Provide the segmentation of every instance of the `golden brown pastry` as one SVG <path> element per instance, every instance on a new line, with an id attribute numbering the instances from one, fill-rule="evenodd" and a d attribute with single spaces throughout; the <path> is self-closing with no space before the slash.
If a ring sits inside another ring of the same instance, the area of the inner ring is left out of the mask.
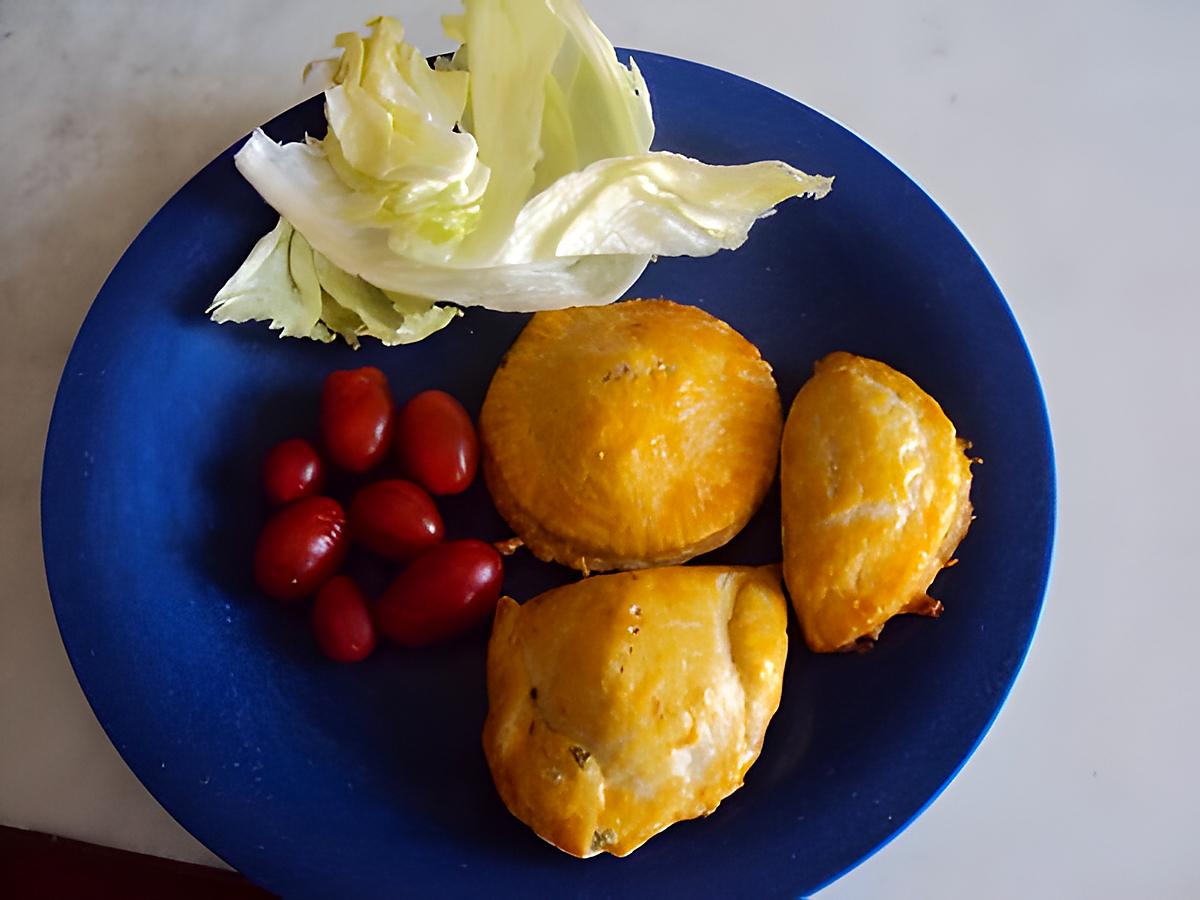
<path id="1" fill-rule="evenodd" d="M 728 542 L 751 518 L 774 477 L 782 419 L 780 401 L 771 371 L 754 346 L 726 324 L 697 308 L 662 300 L 642 300 L 537 313 L 523 331 L 494 375 L 479 420 L 487 484 L 499 512 L 536 556 L 587 571 L 638 568 L 679 563 Z"/>
<path id="2" fill-rule="evenodd" d="M 842 650 L 876 639 L 887 620 L 900 612 L 939 614 L 942 606 L 924 593 L 966 533 L 972 516 L 969 498 L 971 472 L 965 444 L 938 404 L 909 378 L 879 362 L 838 351 L 817 362 L 813 376 L 796 395 L 784 429 L 781 466 L 784 578 L 810 649 L 821 652 Z"/>
<path id="3" fill-rule="evenodd" d="M 502 597 L 489 643 L 487 669 L 489 712 L 483 733 L 484 748 L 498 792 L 509 809 L 544 839 L 573 856 L 588 857 L 603 851 L 623 857 L 674 822 L 708 814 L 741 785 L 744 775 L 759 754 L 767 725 L 778 706 L 787 648 L 786 607 L 777 567 L 672 567 L 594 577 L 550 591 L 523 605 Z"/>

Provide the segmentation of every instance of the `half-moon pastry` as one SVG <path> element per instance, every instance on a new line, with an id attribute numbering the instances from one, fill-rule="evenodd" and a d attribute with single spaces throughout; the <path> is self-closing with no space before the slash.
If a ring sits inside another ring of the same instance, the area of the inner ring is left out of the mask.
<path id="1" fill-rule="evenodd" d="M 739 786 L 759 754 L 767 725 L 779 704 L 787 646 L 787 613 L 778 568 L 686 566 L 595 576 L 545 593 L 523 605 L 502 597 L 488 648 L 487 672 L 489 711 L 483 734 L 484 750 L 499 794 L 511 812 L 547 841 L 578 858 L 606 852 L 623 857 L 674 822 L 708 814 Z"/>
<path id="2" fill-rule="evenodd" d="M 726 543 L 744 526 L 761 502 L 774 476 L 783 415 L 771 370 L 754 346 L 727 324 L 697 308 L 662 300 L 639 300 L 537 313 L 519 336 L 493 377 L 479 420 L 486 480 L 497 509 L 536 557 L 587 571 L 640 568 L 681 562 Z"/>
<path id="3" fill-rule="evenodd" d="M 969 496 L 972 475 L 966 445 L 938 404 L 909 378 L 880 362 L 837 351 L 817 362 L 814 375 L 796 395 L 785 426 L 781 454 L 782 519 L 785 581 L 810 649 L 820 652 L 844 650 L 875 641 L 887 620 L 899 613 L 939 614 L 942 606 L 925 593 L 967 532 L 973 514 Z"/>

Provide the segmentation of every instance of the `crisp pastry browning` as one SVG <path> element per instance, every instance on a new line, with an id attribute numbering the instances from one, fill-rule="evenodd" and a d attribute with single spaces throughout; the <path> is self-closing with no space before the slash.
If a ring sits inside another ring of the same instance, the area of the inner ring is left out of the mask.
<path id="1" fill-rule="evenodd" d="M 482 734 L 485 752 L 499 794 L 510 810 L 546 841 L 579 858 L 606 852 L 623 857 L 674 822 L 708 814 L 741 785 L 745 773 L 758 756 L 768 722 L 778 707 L 787 648 L 786 607 L 777 567 L 672 567 L 594 577 L 550 591 L 523 605 L 502 597 L 488 648 L 489 714 Z"/>
<path id="2" fill-rule="evenodd" d="M 752 344 L 725 323 L 696 308 L 662 300 L 639 301 L 538 313 L 518 338 L 492 380 L 479 421 L 487 483 L 498 510 L 536 557 L 587 571 L 640 568 L 681 562 L 726 543 L 745 525 L 762 500 L 774 476 L 782 417 L 779 397 L 770 368 Z"/>
<path id="3" fill-rule="evenodd" d="M 843 650 L 875 640 L 888 619 L 899 613 L 910 612 L 938 615 L 942 607 L 925 593 L 941 568 L 945 567 L 969 527 L 971 470 L 965 444 L 938 404 L 909 378 L 877 361 L 838 351 L 817 362 L 815 373 L 796 396 L 784 428 L 781 469 L 784 570 L 786 583 L 809 647 L 818 652 Z"/>

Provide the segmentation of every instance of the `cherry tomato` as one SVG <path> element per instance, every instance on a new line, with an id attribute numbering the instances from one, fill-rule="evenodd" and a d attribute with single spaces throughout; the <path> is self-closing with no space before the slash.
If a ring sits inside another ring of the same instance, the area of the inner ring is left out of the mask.
<path id="1" fill-rule="evenodd" d="M 407 475 L 435 495 L 457 494 L 466 489 L 475 476 L 479 457 L 479 443 L 472 421 L 463 406 L 452 396 L 442 391 L 430 390 L 414 396 L 402 409 L 397 418 L 396 450 L 398 458 Z"/>
<path id="2" fill-rule="evenodd" d="M 365 472 L 379 463 L 386 453 L 392 438 L 394 423 L 394 405 L 386 378 L 378 368 L 364 367 L 356 370 L 333 371 L 325 380 L 320 406 L 320 429 L 325 448 L 332 462 L 343 469 L 358 473 Z"/>
<path id="3" fill-rule="evenodd" d="M 493 611 L 500 595 L 503 573 L 502 559 L 490 544 L 476 540 L 459 540 L 435 545 L 422 553 L 393 581 L 376 606 L 376 621 L 380 631 L 395 642 L 408 647 L 422 646 L 451 637 L 485 620 Z"/>
<path id="4" fill-rule="evenodd" d="M 345 515 L 339 503 L 327 497 L 307 497 L 283 507 L 267 522 L 259 536 L 254 562 L 255 578 L 260 588 L 269 596 L 283 600 L 292 600 L 312 594 L 335 573 L 343 561 L 349 546 Z"/>
<path id="5" fill-rule="evenodd" d="M 313 496 L 320 492 L 324 478 L 323 467 L 317 451 L 308 441 L 297 438 L 283 441 L 272 448 L 265 458 L 262 471 L 263 485 L 268 498 L 273 504 L 281 505 L 306 496 Z"/>
<path id="6" fill-rule="evenodd" d="M 408 481 L 395 479 L 376 482 L 358 491 L 349 508 L 349 522 L 354 539 L 385 558 L 401 562 L 412 559 L 425 549 L 443 538 L 443 522 L 432 499 L 420 486 Z"/>
<path id="7" fill-rule="evenodd" d="M 318 592 L 312 611 L 312 627 L 320 648 L 331 659 L 342 662 L 355 662 L 366 658 L 374 649 L 376 642 L 375 627 L 366 601 L 356 583 L 348 576 L 336 576 L 327 582 Z"/>

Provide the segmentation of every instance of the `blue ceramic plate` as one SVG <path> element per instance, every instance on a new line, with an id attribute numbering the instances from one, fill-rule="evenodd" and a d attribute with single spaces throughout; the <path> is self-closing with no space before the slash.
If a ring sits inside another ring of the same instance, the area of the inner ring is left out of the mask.
<path id="1" fill-rule="evenodd" d="M 943 618 L 896 620 L 869 655 L 817 656 L 805 651 L 794 624 L 783 699 L 746 786 L 706 819 L 675 825 L 626 859 L 574 860 L 549 847 L 505 811 L 490 782 L 478 738 L 486 707 L 483 633 L 420 653 L 384 648 L 361 666 L 338 666 L 319 656 L 303 612 L 263 599 L 249 581 L 251 549 L 264 514 L 256 473 L 264 451 L 279 438 L 312 432 L 321 381 L 330 370 L 372 364 L 385 370 L 399 399 L 429 386 L 450 390 L 476 413 L 494 368 L 526 317 L 476 310 L 427 341 L 408 348 L 347 347 L 278 339 L 263 326 L 215 326 L 203 316 L 208 301 L 277 217 L 235 171 L 232 148 L 201 171 L 149 223 L 115 268 L 86 318 L 62 376 L 46 448 L 42 505 L 46 573 L 65 646 L 98 718 L 132 770 L 188 831 L 249 878 L 285 896 L 482 896 L 799 895 L 827 883 L 893 836 L 939 792 L 978 743 L 1010 688 L 1036 625 L 1048 571 L 1054 508 L 1052 449 L 1040 386 L 1020 332 L 995 283 L 964 237 L 920 188 L 859 138 L 811 109 L 755 83 L 690 62 L 639 52 L 657 107 L 658 145 L 718 164 L 777 158 L 838 179 L 822 202 L 791 201 L 756 227 L 743 248 L 704 259 L 665 259 L 650 267 L 632 293 L 672 298 L 706 308 L 745 334 L 774 366 L 785 407 L 821 355 L 839 348 L 886 360 L 931 392 L 986 462 L 976 470 L 973 499 L 978 515 L 954 568 L 941 574 L 932 592 L 946 604 Z M 480 484 L 443 505 L 450 535 L 499 539 L 508 533 Z M 714 560 L 760 563 L 780 558 L 777 497 Z M 567 578 L 566 571 L 516 556 L 505 589 L 523 599 Z M 279 141 L 324 129 L 320 102 L 311 99 L 265 127 Z"/>

